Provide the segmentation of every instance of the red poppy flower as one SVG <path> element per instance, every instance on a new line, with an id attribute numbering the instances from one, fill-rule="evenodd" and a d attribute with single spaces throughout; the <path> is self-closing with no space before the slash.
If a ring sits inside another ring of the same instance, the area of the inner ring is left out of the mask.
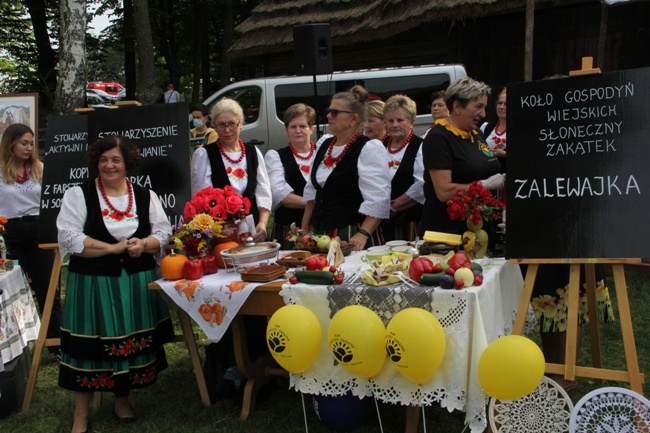
<path id="1" fill-rule="evenodd" d="M 233 195 L 226 198 L 225 205 L 226 212 L 232 215 L 237 215 L 242 208 L 243 202 L 242 198 L 236 195 Z"/>
<path id="2" fill-rule="evenodd" d="M 227 174 L 229 174 L 233 171 L 231 166 L 227 167 L 226 170 Z"/>
<path id="3" fill-rule="evenodd" d="M 307 173 L 308 174 L 310 170 L 310 166 L 308 165 L 302 165 L 301 164 L 300 169 L 303 173 Z"/>
<path id="4" fill-rule="evenodd" d="M 227 185 L 223 187 L 223 195 L 224 193 L 225 197 L 229 197 L 234 195 L 238 195 L 236 191 L 232 185 Z"/>
<path id="5" fill-rule="evenodd" d="M 221 221 L 222 222 L 226 220 L 228 216 L 226 209 L 224 205 L 219 204 L 211 209 L 210 210 L 210 216 L 217 221 Z"/>
<path id="6" fill-rule="evenodd" d="M 102 216 L 104 216 L 104 217 L 109 215 L 109 210 L 107 209 L 103 209 L 102 212 Z"/>
<path id="7" fill-rule="evenodd" d="M 244 213 L 248 215 L 250 211 L 251 206 L 251 202 L 250 201 L 247 197 L 243 197 L 243 203 Z"/>
<path id="8" fill-rule="evenodd" d="M 247 176 L 245 175 L 247 174 L 245 169 L 241 168 L 237 168 L 232 171 L 233 176 L 238 179 L 242 179 Z"/>
<path id="9" fill-rule="evenodd" d="M 116 212 L 114 211 L 109 215 L 110 217 L 111 218 L 117 221 L 122 221 L 124 218 L 124 214 L 120 212 Z"/>

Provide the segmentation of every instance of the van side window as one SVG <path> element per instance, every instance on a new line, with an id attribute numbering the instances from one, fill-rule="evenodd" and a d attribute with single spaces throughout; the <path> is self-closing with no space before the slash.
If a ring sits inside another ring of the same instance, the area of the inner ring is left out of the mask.
<path id="1" fill-rule="evenodd" d="M 359 80 L 356 82 L 364 87 L 369 93 L 378 95 L 385 102 L 389 97 L 399 93 L 407 95 L 417 103 L 417 115 L 430 115 L 431 96 L 434 91 L 445 90 L 450 84 L 450 75 L 444 74 L 421 75 L 378 78 Z"/>
<path id="2" fill-rule="evenodd" d="M 332 82 L 317 82 L 317 97 L 314 96 L 314 88 L 313 83 L 304 83 L 279 85 L 275 86 L 276 110 L 277 119 L 282 119 L 285 111 L 291 105 L 301 102 L 312 106 L 316 111 L 318 118 L 317 123 L 325 123 L 324 114 L 332 97 L 335 93 L 349 90 L 352 86 L 359 84 L 365 87 L 368 92 L 379 96 L 384 102 L 392 95 L 400 93 L 405 94 L 417 103 L 417 115 L 430 115 L 431 94 L 435 91 L 444 90 L 450 85 L 450 78 L 448 74 L 436 74 L 349 80 L 337 80 L 335 76 Z"/>
<path id="3" fill-rule="evenodd" d="M 220 96 L 236 100 L 241 106 L 244 113 L 244 124 L 250 124 L 255 122 L 259 119 L 262 91 L 261 87 L 256 86 L 249 86 L 245 87 L 240 87 L 225 93 Z M 215 100 L 213 104 L 209 108 L 211 113 L 212 107 L 217 101 Z"/>

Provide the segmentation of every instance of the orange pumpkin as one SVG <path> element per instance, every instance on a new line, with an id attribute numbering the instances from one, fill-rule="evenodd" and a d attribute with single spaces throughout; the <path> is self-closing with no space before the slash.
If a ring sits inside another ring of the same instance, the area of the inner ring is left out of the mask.
<path id="1" fill-rule="evenodd" d="M 232 241 L 228 241 L 216 245 L 213 250 L 213 255 L 216 257 L 219 268 L 225 268 L 227 267 L 221 255 L 222 251 L 239 246 L 239 243 Z M 233 267 L 230 264 L 229 267 Z"/>
<path id="2" fill-rule="evenodd" d="M 160 265 L 160 270 L 162 277 L 168 280 L 178 280 L 183 278 L 183 269 L 184 263 L 189 260 L 186 255 L 180 254 L 175 253 L 172 249 L 171 253 L 162 259 Z"/>

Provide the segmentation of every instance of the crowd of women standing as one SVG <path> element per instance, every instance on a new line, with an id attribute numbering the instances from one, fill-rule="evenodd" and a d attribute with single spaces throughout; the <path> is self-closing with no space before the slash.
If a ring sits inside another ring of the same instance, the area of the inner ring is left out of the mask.
<path id="1" fill-rule="evenodd" d="M 209 186 L 230 187 L 251 201 L 253 240 L 284 239 L 291 225 L 311 228 L 315 233 L 341 237 L 358 250 L 394 239 L 412 240 L 427 230 L 462 234 L 466 223 L 449 219 L 445 204 L 459 190 L 478 180 L 486 189 L 497 191 L 504 187 L 506 148 L 506 89 L 497 96 L 497 123 L 478 125 L 486 115 L 490 86 L 470 78 L 462 78 L 432 96 L 431 112 L 434 121 L 422 139 L 413 132 L 418 108 L 413 100 L 400 93 L 381 102 L 359 86 L 333 96 L 326 110 L 329 134 L 314 143 L 315 109 L 299 102 L 283 112 L 288 145 L 263 155 L 257 148 L 239 139 L 244 117 L 241 106 L 231 98 L 217 101 L 208 117 L 208 108 L 200 104 L 192 105 L 193 136 L 205 139 L 193 155 L 191 167 L 191 194 Z M 61 255 L 70 258 L 65 307 L 62 317 L 57 296 L 47 337 L 61 336 L 60 386 L 76 393 L 72 432 L 87 432 L 89 397 L 94 390 L 115 393 L 114 414 L 123 423 L 137 420 L 128 400 L 130 389 L 151 385 L 166 366 L 163 344 L 174 337 L 168 309 L 158 292 L 147 290 L 147 283 L 156 279 L 156 267 L 171 236 L 171 228 L 156 192 L 131 184 L 126 175 L 140 163 L 137 146 L 122 136 L 107 136 L 89 146 L 87 164 L 98 176 L 65 192 L 57 222 Z M 0 214 L 9 218 L 6 242 L 11 253 L 29 273 L 40 307 L 44 306 L 53 253 L 39 249 L 36 238 L 43 166 L 38 157 L 32 129 L 18 123 L 5 130 L 0 147 Z M 546 284 L 551 293 L 564 282 L 564 276 Z M 608 321 L 612 317 L 610 304 L 604 314 Z M 273 212 L 274 227 L 267 227 Z M 552 332 L 561 327 L 544 326 Z"/>

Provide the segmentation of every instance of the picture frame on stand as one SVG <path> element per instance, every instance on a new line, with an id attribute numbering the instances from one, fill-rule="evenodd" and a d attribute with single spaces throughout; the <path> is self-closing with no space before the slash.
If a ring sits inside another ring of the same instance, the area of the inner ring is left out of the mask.
<path id="1" fill-rule="evenodd" d="M 38 93 L 20 93 L 16 94 L 6 94 L 0 95 L 0 138 L 7 127 L 14 123 L 22 123 L 29 126 L 33 130 L 35 135 L 34 140 L 38 143 Z"/>

